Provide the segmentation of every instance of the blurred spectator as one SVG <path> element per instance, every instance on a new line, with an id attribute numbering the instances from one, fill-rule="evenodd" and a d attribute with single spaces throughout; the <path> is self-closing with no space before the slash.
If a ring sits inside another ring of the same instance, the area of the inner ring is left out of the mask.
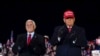
<path id="1" fill-rule="evenodd" d="M 91 51 L 95 49 L 94 41 L 89 41 L 88 43 L 87 54 L 85 55 L 89 56 L 93 56 L 90 54 L 92 54 Z"/>
<path id="2" fill-rule="evenodd" d="M 48 35 L 44 35 L 45 39 L 45 42 L 46 52 L 44 56 L 51 56 L 51 50 L 52 52 L 51 45 L 49 42 L 49 36 Z"/>
<path id="3" fill-rule="evenodd" d="M 3 43 L 3 50 L 2 48 L 3 56 L 6 56 L 7 52 L 5 43 L 4 45 Z"/>
<path id="4" fill-rule="evenodd" d="M 3 56 L 2 51 L 2 43 L 0 43 L 0 56 Z"/>
<path id="5" fill-rule="evenodd" d="M 52 49 L 51 56 L 55 56 L 56 54 L 56 50 L 57 46 L 56 46 L 52 47 Z"/>
<path id="6" fill-rule="evenodd" d="M 2 51 L 2 43 L 0 43 L 0 54 Z"/>
<path id="7" fill-rule="evenodd" d="M 95 49 L 95 45 L 94 41 L 89 41 L 88 43 L 88 47 L 90 50 L 94 50 Z"/>
<path id="8" fill-rule="evenodd" d="M 97 39 L 96 37 L 96 45 L 95 49 L 98 50 L 100 50 L 100 35 Z"/>
<path id="9" fill-rule="evenodd" d="M 89 46 L 84 49 L 82 49 L 82 56 L 91 56 L 92 53 L 90 52 L 95 49 L 95 45 L 94 41 L 88 41 L 88 44 L 87 45 Z"/>
<path id="10" fill-rule="evenodd" d="M 100 56 L 100 50 L 92 50 L 91 53 L 92 51 L 92 56 Z"/>

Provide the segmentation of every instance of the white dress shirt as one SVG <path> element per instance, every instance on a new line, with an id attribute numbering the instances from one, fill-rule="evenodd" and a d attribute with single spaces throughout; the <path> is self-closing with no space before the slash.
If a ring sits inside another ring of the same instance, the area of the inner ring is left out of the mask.
<path id="1" fill-rule="evenodd" d="M 34 32 L 29 33 L 28 31 L 27 34 L 27 39 L 30 33 L 31 35 L 31 40 L 33 38 L 34 34 Z"/>

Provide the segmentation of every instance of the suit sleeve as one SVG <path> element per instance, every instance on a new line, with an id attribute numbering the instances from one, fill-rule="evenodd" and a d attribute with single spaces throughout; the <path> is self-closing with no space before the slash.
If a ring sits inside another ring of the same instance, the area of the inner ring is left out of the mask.
<path id="1" fill-rule="evenodd" d="M 84 29 L 81 29 L 81 31 L 77 39 L 76 44 L 79 46 L 83 47 L 87 47 L 87 41 L 85 31 Z"/>
<path id="2" fill-rule="evenodd" d="M 50 40 L 51 45 L 55 46 L 56 45 L 58 44 L 58 38 L 57 40 L 58 34 L 58 29 L 60 28 L 56 27 L 54 30 L 53 35 Z"/>
<path id="3" fill-rule="evenodd" d="M 38 35 L 37 38 L 38 36 L 38 43 L 39 45 L 35 47 L 35 51 L 34 49 L 35 54 L 40 55 L 44 55 L 46 51 L 45 42 L 45 40 L 43 36 Z"/>
<path id="4" fill-rule="evenodd" d="M 40 42 L 41 48 L 41 54 L 40 52 L 41 55 L 45 54 L 46 50 L 45 43 L 45 39 L 42 35 L 41 38 Z"/>

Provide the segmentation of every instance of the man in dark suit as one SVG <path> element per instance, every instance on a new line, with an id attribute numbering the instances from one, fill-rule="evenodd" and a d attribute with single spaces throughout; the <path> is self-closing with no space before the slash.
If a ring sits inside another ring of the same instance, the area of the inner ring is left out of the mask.
<path id="1" fill-rule="evenodd" d="M 37 56 L 44 55 L 46 47 L 45 49 L 45 41 L 44 37 L 40 35 L 35 32 L 36 26 L 35 22 L 34 21 L 29 19 L 29 20 L 26 21 L 26 26 L 25 24 L 27 33 L 25 34 L 23 34 L 19 35 L 13 48 L 13 50 L 14 54 L 20 53 L 19 54 L 19 56 Z"/>
<path id="2" fill-rule="evenodd" d="M 56 27 L 54 31 L 53 35 L 51 39 L 51 43 L 53 46 L 57 46 L 56 52 L 56 56 L 81 56 L 81 48 L 87 46 L 87 42 L 85 34 L 85 30 L 82 28 L 75 25 L 74 26 L 75 18 L 73 11 L 69 10 L 68 10 L 64 12 L 63 20 L 65 24 L 66 25 Z"/>

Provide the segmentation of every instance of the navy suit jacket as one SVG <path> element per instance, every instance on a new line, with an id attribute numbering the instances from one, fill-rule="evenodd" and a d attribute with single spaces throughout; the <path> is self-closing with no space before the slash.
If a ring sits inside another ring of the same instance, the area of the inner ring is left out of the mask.
<path id="1" fill-rule="evenodd" d="M 39 56 L 44 54 L 46 49 L 45 46 L 45 42 L 44 37 L 35 33 L 31 41 L 30 45 L 27 45 L 27 34 L 22 34 L 18 36 L 15 44 L 13 48 L 14 49 L 12 49 L 15 54 L 18 52 L 19 54 L 19 56 Z"/>
<path id="2" fill-rule="evenodd" d="M 54 47 L 56 45 L 57 46 L 56 55 L 57 56 L 81 56 L 81 47 L 83 47 L 87 46 L 87 42 L 85 34 L 85 30 L 82 28 L 75 25 L 73 26 L 71 32 L 69 33 L 67 28 L 64 24 L 63 26 L 59 26 L 55 28 L 53 35 L 50 42 L 51 42 L 51 43 Z M 60 42 L 59 40 L 60 38 Z"/>

